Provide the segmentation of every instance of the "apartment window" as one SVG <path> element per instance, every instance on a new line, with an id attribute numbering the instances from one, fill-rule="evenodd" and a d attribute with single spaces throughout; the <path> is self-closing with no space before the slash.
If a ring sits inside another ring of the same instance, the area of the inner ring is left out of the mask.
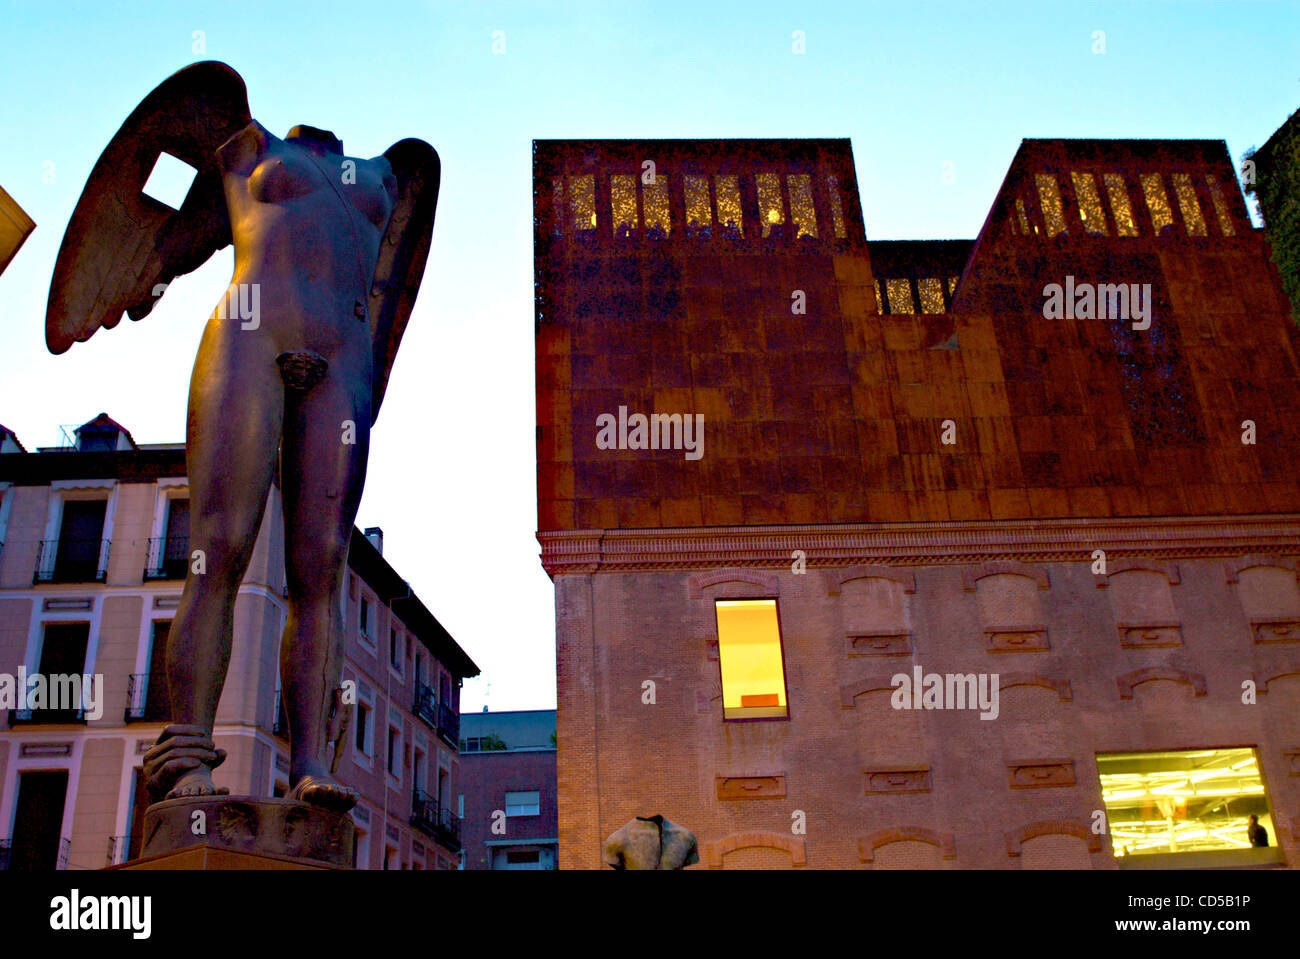
<path id="1" fill-rule="evenodd" d="M 569 178 L 569 202 L 573 228 L 577 232 L 594 230 L 597 225 L 597 219 L 595 203 L 594 177 L 589 174 Z"/>
<path id="2" fill-rule="evenodd" d="M 1129 198 L 1127 186 L 1124 175 L 1115 173 L 1107 173 L 1102 176 L 1110 203 L 1112 215 L 1116 224 L 1117 235 L 1121 237 L 1130 237 L 1139 235 Z"/>
<path id="3" fill-rule="evenodd" d="M 1035 178 L 1048 239 L 1066 231 L 1066 226 L 1062 202 L 1056 178 L 1051 174 L 1037 174 Z"/>
<path id="4" fill-rule="evenodd" d="M 775 599 L 744 599 L 740 600 L 718 600 L 715 604 L 722 689 L 724 719 L 765 719 L 786 718 L 788 713 L 782 650 Z"/>
<path id="5" fill-rule="evenodd" d="M 403 647 L 401 637 L 396 628 L 390 630 L 390 664 L 392 668 L 400 672 L 403 665 Z"/>
<path id="6" fill-rule="evenodd" d="M 358 753 L 367 757 L 372 756 L 372 749 L 373 737 L 372 733 L 373 725 L 372 707 L 367 703 L 358 701 L 356 719 L 356 733 L 355 746 Z"/>
<path id="7" fill-rule="evenodd" d="M 1092 235 L 1107 235 L 1107 228 L 1100 198 L 1093 175 L 1086 172 L 1072 171 L 1070 175 L 1079 207 L 1081 219 L 1086 232 Z"/>
<path id="8" fill-rule="evenodd" d="M 18 776 L 11 847 L 8 868 L 15 871 L 51 872 L 58 868 L 63 851 L 62 832 L 64 809 L 69 779 L 68 770 L 51 771 L 23 771 Z"/>
<path id="9" fill-rule="evenodd" d="M 1233 236 L 1235 232 L 1232 218 L 1225 195 L 1216 178 L 1213 174 L 1206 174 L 1206 180 L 1222 233 L 1226 236 Z"/>
<path id="10" fill-rule="evenodd" d="M 1142 187 L 1155 233 L 1159 235 L 1173 226 L 1173 216 L 1163 184 L 1162 176 L 1158 173 L 1140 174 L 1139 179 Z"/>
<path id="11" fill-rule="evenodd" d="M 772 227 L 784 224 L 783 206 L 779 174 L 773 173 L 760 173 L 755 176 L 762 236 L 766 238 L 771 235 Z"/>
<path id="12" fill-rule="evenodd" d="M 1187 232 L 1192 236 L 1207 236 L 1206 225 L 1195 192 L 1190 175 L 1183 173 L 1171 175 L 1172 181 Z"/>
<path id="13" fill-rule="evenodd" d="M 54 549 L 52 568 L 46 566 L 49 544 L 42 551 L 42 568 L 39 580 L 61 582 L 93 582 L 102 580 L 106 571 L 106 554 L 103 548 L 103 534 L 107 505 L 107 499 L 68 500 L 63 503 L 59 537 Z"/>
<path id="14" fill-rule="evenodd" d="M 537 850 L 524 850 L 522 851 L 508 851 L 506 854 L 506 860 L 507 864 L 514 866 L 530 864 L 538 864 L 540 861 L 540 852 Z"/>
<path id="15" fill-rule="evenodd" d="M 49 622 L 44 625 L 38 669 L 45 677 L 77 677 L 76 686 L 80 688 L 80 679 L 85 673 L 90 625 L 86 623 Z M 67 684 L 49 682 L 47 686 L 45 703 L 20 711 L 16 714 L 29 721 L 40 723 L 71 723 L 84 719 L 83 703 L 65 701 L 76 694 Z"/>
<path id="16" fill-rule="evenodd" d="M 712 226 L 712 204 L 710 194 L 708 176 L 686 174 L 683 178 L 683 184 L 686 212 L 687 229 L 688 235 L 706 237 L 710 235 Z"/>
<path id="17" fill-rule="evenodd" d="M 650 237 L 660 238 L 668 236 L 671 232 L 671 223 L 667 175 L 658 169 L 652 183 L 642 183 L 642 204 L 646 235 Z"/>
<path id="18" fill-rule="evenodd" d="M 531 791 L 507 791 L 505 802 L 506 817 L 523 816 L 535 816 L 540 814 L 540 793 L 536 790 Z"/>
<path id="19" fill-rule="evenodd" d="M 717 206 L 717 218 L 721 234 L 734 239 L 743 239 L 743 218 L 741 197 L 737 177 L 733 175 L 722 175 L 715 178 L 715 186 Z"/>
<path id="20" fill-rule="evenodd" d="M 396 778 L 401 774 L 398 764 L 398 758 L 400 750 L 400 731 L 391 725 L 388 729 L 387 750 L 387 771 Z"/>
<path id="21" fill-rule="evenodd" d="M 611 203 L 613 234 L 618 237 L 626 237 L 638 228 L 639 222 L 636 193 L 636 176 L 617 174 L 611 176 Z"/>
<path id="22" fill-rule="evenodd" d="M 1252 845 L 1250 818 L 1253 814 L 1268 833 L 1268 846 L 1277 846 L 1276 833 L 1254 750 L 1250 747 L 1097 755 L 1097 763 L 1108 827 L 1116 857 L 1249 849 Z"/>
<path id="23" fill-rule="evenodd" d="M 845 238 L 847 234 L 846 226 L 843 214 L 842 203 L 838 182 L 838 178 L 834 175 L 827 175 L 826 180 L 828 193 L 830 200 L 832 221 L 835 234 L 837 238 Z"/>
<path id="24" fill-rule="evenodd" d="M 796 237 L 809 236 L 815 238 L 818 236 L 815 207 L 811 186 L 811 176 L 807 174 L 793 174 L 786 177 L 789 198 L 791 219 Z"/>
<path id="25" fill-rule="evenodd" d="M 372 623 L 371 620 L 371 604 L 369 600 L 363 597 L 360 601 L 359 612 L 359 624 L 361 635 L 368 640 L 371 638 Z"/>
<path id="26" fill-rule="evenodd" d="M 164 536 L 159 548 L 157 573 L 163 577 L 184 579 L 188 570 L 190 534 L 190 500 L 186 498 L 171 498 L 167 501 L 168 507 Z"/>
<path id="27" fill-rule="evenodd" d="M 168 722 L 170 718 L 170 703 L 166 665 L 166 656 L 172 620 L 155 620 L 152 624 L 152 642 L 150 654 L 149 669 L 144 682 L 144 702 L 140 704 L 143 710 L 140 718 L 146 721 Z"/>

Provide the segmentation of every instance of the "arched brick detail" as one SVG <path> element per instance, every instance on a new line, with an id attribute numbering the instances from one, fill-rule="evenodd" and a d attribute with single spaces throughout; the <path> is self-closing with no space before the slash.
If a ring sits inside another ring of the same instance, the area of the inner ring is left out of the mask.
<path id="1" fill-rule="evenodd" d="M 1275 680 L 1289 676 L 1300 675 L 1300 664 L 1279 667 L 1276 672 L 1256 670 L 1253 675 L 1256 685 L 1256 693 L 1267 693 L 1269 684 Z"/>
<path id="2" fill-rule="evenodd" d="M 897 841 L 919 841 L 939 847 L 942 859 L 949 860 L 955 859 L 955 848 L 953 833 L 941 833 L 935 830 L 913 825 L 906 825 L 883 829 L 859 838 L 858 842 L 860 862 L 874 863 L 874 853 L 877 848 Z"/>
<path id="3" fill-rule="evenodd" d="M 1012 561 L 994 561 L 980 564 L 977 566 L 964 568 L 962 572 L 963 589 L 968 592 L 976 591 L 977 581 L 990 575 L 1007 574 L 1024 576 L 1033 579 L 1039 588 L 1045 590 L 1050 586 L 1049 574 L 1045 568 Z"/>
<path id="4" fill-rule="evenodd" d="M 914 594 L 916 590 L 914 573 L 883 565 L 857 565 L 840 570 L 831 570 L 823 572 L 829 596 L 838 596 L 844 583 L 857 579 L 876 578 L 891 580 L 902 585 L 906 594 Z"/>
<path id="5" fill-rule="evenodd" d="M 1101 837 L 1090 830 L 1087 826 L 1075 821 L 1067 820 L 1043 820 L 1029 823 L 1017 829 L 1005 833 L 1008 855 L 1012 857 L 1021 856 L 1023 843 L 1042 835 L 1061 834 L 1074 836 L 1087 842 L 1089 853 L 1101 852 L 1102 846 Z"/>
<path id="6" fill-rule="evenodd" d="M 1237 585 L 1240 573 L 1246 569 L 1258 566 L 1272 567 L 1290 570 L 1300 581 L 1300 569 L 1295 558 L 1285 558 L 1280 556 L 1265 554 L 1249 554 L 1224 563 L 1225 576 L 1228 585 Z"/>
<path id="7" fill-rule="evenodd" d="M 687 579 L 690 599 L 702 599 L 706 589 L 726 583 L 738 582 L 757 587 L 774 596 L 779 594 L 779 577 L 774 574 L 751 569 L 727 568 L 692 574 Z"/>
<path id="8" fill-rule="evenodd" d="M 1044 687 L 1056 691 L 1061 701 L 1072 701 L 1072 690 L 1068 679 L 1051 677 L 1046 675 L 1026 672 L 1000 674 L 1000 690 L 1015 686 L 1030 685 Z"/>
<path id="9" fill-rule="evenodd" d="M 1094 574 L 1095 585 L 1099 588 L 1106 588 L 1109 584 L 1109 578 L 1118 574 L 1128 571 L 1139 570 L 1155 572 L 1163 574 L 1170 585 L 1179 585 L 1181 581 L 1178 563 L 1139 558 L 1117 560 L 1113 562 L 1108 561 L 1106 565 L 1107 574 Z"/>
<path id="10" fill-rule="evenodd" d="M 806 857 L 803 839 L 771 832 L 749 832 L 735 834 L 704 844 L 704 859 L 709 869 L 722 869 L 724 855 L 741 848 L 760 846 L 780 849 L 790 854 L 792 866 L 806 866 Z"/>
<path id="11" fill-rule="evenodd" d="M 854 708 L 856 697 L 869 692 L 885 689 L 895 689 L 891 678 L 899 673 L 891 673 L 872 676 L 841 686 L 840 692 L 842 708 L 849 709 Z"/>
<path id="12" fill-rule="evenodd" d="M 1136 686 L 1146 682 L 1158 680 L 1168 680 L 1187 684 L 1192 686 L 1196 696 L 1205 696 L 1207 691 L 1205 675 L 1180 669 L 1170 666 L 1156 666 L 1141 669 L 1115 677 L 1121 699 L 1133 699 L 1133 691 Z"/>

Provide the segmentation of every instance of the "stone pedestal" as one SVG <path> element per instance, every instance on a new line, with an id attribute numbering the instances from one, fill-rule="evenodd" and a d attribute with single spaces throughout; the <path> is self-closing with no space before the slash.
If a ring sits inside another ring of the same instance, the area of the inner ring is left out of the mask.
<path id="1" fill-rule="evenodd" d="M 356 829 L 350 816 L 294 800 L 246 796 L 205 796 L 167 800 L 150 806 L 145 813 L 143 846 L 140 859 L 128 864 L 126 868 L 182 869 L 351 868 Z"/>

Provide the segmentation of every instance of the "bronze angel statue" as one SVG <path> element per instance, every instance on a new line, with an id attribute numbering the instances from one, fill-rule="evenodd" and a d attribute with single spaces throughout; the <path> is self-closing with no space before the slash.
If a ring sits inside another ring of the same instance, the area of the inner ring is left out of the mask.
<path id="1" fill-rule="evenodd" d="M 147 316 L 172 278 L 195 270 L 227 244 L 235 246 L 232 284 L 205 326 L 191 379 L 187 423 L 187 466 L 191 499 L 191 556 L 202 550 L 204 572 L 192 564 L 171 632 L 166 661 L 173 719 L 144 759 L 151 796 L 156 799 L 217 794 L 211 772 L 225 757 L 211 737 L 230 656 L 236 593 L 249 562 L 278 462 L 283 503 L 289 609 L 281 645 L 281 673 L 291 745 L 291 797 L 341 811 L 355 804 L 356 793 L 334 780 L 349 714 L 339 694 L 344 636 L 340 600 L 350 537 L 365 478 L 369 436 L 425 268 L 440 182 L 440 158 L 427 142 L 405 138 L 374 159 L 348 157 L 332 132 L 296 125 L 282 140 L 250 117 L 245 85 L 233 68 L 218 62 L 200 62 L 181 70 L 156 88 L 127 119 L 94 167 L 67 229 L 54 271 L 47 312 L 47 347 L 56 354 L 119 322 L 124 311 L 135 321 Z M 178 211 L 141 192 L 155 163 L 165 151 L 198 171 Z"/>

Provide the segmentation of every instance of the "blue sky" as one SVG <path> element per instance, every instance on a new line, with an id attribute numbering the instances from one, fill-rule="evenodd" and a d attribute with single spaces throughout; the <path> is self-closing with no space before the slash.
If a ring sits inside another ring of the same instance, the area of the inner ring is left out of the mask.
<path id="1" fill-rule="evenodd" d="M 1300 103 L 1300 4 L 1289 2 L 1181 2 L 639 3 L 106 3 L 1 2 L 0 183 L 39 225 L 0 281 L 0 419 L 30 448 L 58 444 L 60 428 L 108 411 L 145 443 L 183 440 L 186 390 L 200 332 L 231 274 L 230 249 L 172 287 L 150 318 L 103 332 L 58 358 L 46 353 L 43 336 L 45 299 L 63 229 L 95 159 L 132 108 L 167 75 L 197 59 L 224 59 L 245 77 L 253 116 L 280 135 L 299 122 L 334 130 L 351 155 L 376 155 L 403 136 L 426 138 L 442 155 L 443 183 L 429 266 L 372 441 L 369 478 L 357 525 L 385 528 L 387 556 L 485 672 L 462 692 L 466 710 L 554 707 L 554 593 L 536 557 L 530 141 L 535 138 L 666 137 L 850 137 L 870 239 L 974 237 L 1022 137 L 1152 137 L 1225 139 L 1234 159 L 1265 140 Z M 805 54 L 791 52 L 795 30 L 804 32 Z M 493 53 L 494 30 L 504 32 L 504 53 Z M 1104 31 L 1105 53 L 1094 53 L 1095 31 Z"/>

